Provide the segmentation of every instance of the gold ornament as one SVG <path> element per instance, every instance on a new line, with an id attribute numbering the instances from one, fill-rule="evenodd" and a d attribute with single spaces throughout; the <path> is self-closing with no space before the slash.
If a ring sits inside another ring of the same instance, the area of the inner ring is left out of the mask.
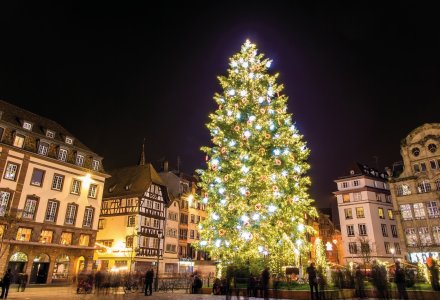
<path id="1" fill-rule="evenodd" d="M 263 181 L 266 181 L 267 180 L 267 176 L 265 175 L 261 175 L 260 179 Z"/>
<path id="2" fill-rule="evenodd" d="M 228 181 L 229 177 L 230 176 L 226 175 L 224 177 L 224 181 Z"/>
<path id="3" fill-rule="evenodd" d="M 278 187 L 277 186 L 273 186 L 273 191 L 276 192 L 278 191 Z"/>
<path id="4" fill-rule="evenodd" d="M 234 128 L 235 131 L 239 131 L 240 130 L 240 126 L 236 125 Z"/>
<path id="5" fill-rule="evenodd" d="M 223 229 L 220 229 L 219 231 L 219 235 L 221 236 L 225 236 L 223 235 L 227 232 Z"/>
<path id="6" fill-rule="evenodd" d="M 283 227 L 284 223 L 282 221 L 278 221 L 277 223 L 278 227 Z"/>
<path id="7" fill-rule="evenodd" d="M 260 111 L 261 114 L 263 114 L 267 111 L 263 108 L 261 108 Z"/>
<path id="8" fill-rule="evenodd" d="M 222 147 L 221 149 L 221 153 L 224 154 L 227 152 L 227 151 L 226 147 Z"/>
<path id="9" fill-rule="evenodd" d="M 246 191 L 245 194 L 246 196 L 250 196 L 250 191 Z"/>
<path id="10" fill-rule="evenodd" d="M 262 205 L 259 203 L 258 202 L 255 206 L 255 210 L 259 211 L 260 210 Z"/>
<path id="11" fill-rule="evenodd" d="M 265 136 L 268 140 L 271 136 L 269 133 L 266 133 Z"/>
<path id="12" fill-rule="evenodd" d="M 266 150 L 264 148 L 260 148 L 259 151 L 261 155 L 265 154 Z"/>
<path id="13" fill-rule="evenodd" d="M 277 159 L 275 159 L 275 164 L 277 165 L 281 165 L 281 160 Z"/>

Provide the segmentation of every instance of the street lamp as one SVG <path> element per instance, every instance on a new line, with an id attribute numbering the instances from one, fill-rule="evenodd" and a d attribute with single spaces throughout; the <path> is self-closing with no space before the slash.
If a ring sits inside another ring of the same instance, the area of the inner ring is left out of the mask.
<path id="1" fill-rule="evenodd" d="M 157 233 L 158 242 L 157 251 L 157 260 L 156 269 L 155 286 L 155 291 L 158 291 L 159 272 L 159 268 L 160 250 L 160 241 L 163 237 L 163 233 L 162 230 L 159 229 Z"/>
<path id="2" fill-rule="evenodd" d="M 395 255 L 394 257 L 395 252 L 395 248 L 391 248 L 390 251 L 393 257 L 393 261 L 395 262 Z"/>
<path id="3" fill-rule="evenodd" d="M 337 239 L 333 239 L 333 241 L 332 241 L 335 247 L 336 251 L 336 256 L 338 265 L 340 264 L 339 257 L 339 253 L 337 243 L 338 242 Z"/>

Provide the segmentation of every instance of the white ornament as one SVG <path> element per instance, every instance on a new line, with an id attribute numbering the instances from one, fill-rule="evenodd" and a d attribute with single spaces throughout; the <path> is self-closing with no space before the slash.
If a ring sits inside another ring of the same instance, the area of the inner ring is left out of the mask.
<path id="1" fill-rule="evenodd" d="M 249 67 L 248 66 L 248 61 L 247 63 L 246 61 L 242 63 L 242 66 L 245 68 Z"/>
<path id="2" fill-rule="evenodd" d="M 236 61 L 232 61 L 231 64 L 231 66 L 235 68 L 235 67 L 239 66 L 238 65 Z"/>
<path id="3" fill-rule="evenodd" d="M 281 151 L 279 149 L 275 149 L 273 152 L 275 156 L 276 154 L 276 156 L 280 155 Z"/>
<path id="4" fill-rule="evenodd" d="M 299 232 L 303 232 L 305 230 L 305 226 L 303 224 L 299 224 L 297 228 Z"/>
<path id="5" fill-rule="evenodd" d="M 237 143 L 233 140 L 232 139 L 229 143 L 230 148 L 231 147 L 234 147 L 236 144 Z"/>
<path id="6" fill-rule="evenodd" d="M 212 165 L 218 165 L 219 164 L 219 160 L 215 158 L 215 160 L 214 158 L 211 162 Z"/>
<path id="7" fill-rule="evenodd" d="M 220 247 L 221 243 L 221 241 L 222 240 L 218 239 L 215 241 L 215 245 L 216 247 Z"/>
<path id="8" fill-rule="evenodd" d="M 213 220 L 219 220 L 220 217 L 215 213 L 211 213 L 213 214 L 211 216 Z"/>
<path id="9" fill-rule="evenodd" d="M 268 211 L 271 213 L 275 212 L 277 209 L 277 207 L 273 205 L 269 205 L 268 207 Z"/>
<path id="10" fill-rule="evenodd" d="M 259 220 L 260 216 L 260 215 L 256 213 L 257 214 L 255 214 L 252 216 L 252 220 L 256 221 Z"/>
<path id="11" fill-rule="evenodd" d="M 272 60 L 268 60 L 270 61 L 267 61 L 266 66 L 268 68 L 271 66 Z"/>
<path id="12" fill-rule="evenodd" d="M 246 174 L 249 170 L 249 168 L 245 166 L 244 165 L 241 169 L 242 172 Z"/>
<path id="13" fill-rule="evenodd" d="M 236 90 L 232 89 L 230 90 L 229 90 L 228 94 L 232 96 L 235 95 L 235 91 Z"/>
<path id="14" fill-rule="evenodd" d="M 243 97 L 247 95 L 247 91 L 246 90 L 242 90 L 240 93 L 240 97 L 241 96 Z"/>
<path id="15" fill-rule="evenodd" d="M 249 138 L 251 136 L 251 132 L 247 130 L 244 132 L 244 136 L 247 138 Z"/>
<path id="16" fill-rule="evenodd" d="M 242 222 L 246 223 L 247 222 L 249 221 L 249 217 L 247 215 L 243 215 L 241 218 Z"/>
<path id="17" fill-rule="evenodd" d="M 206 246 L 207 245 L 207 241 L 200 241 L 200 246 Z"/>
<path id="18" fill-rule="evenodd" d="M 258 101 L 260 104 L 264 102 L 264 98 L 260 96 L 258 99 Z"/>
<path id="19" fill-rule="evenodd" d="M 258 130 L 261 130 L 262 128 L 263 127 L 259 124 L 258 124 L 254 127 Z"/>
<path id="20" fill-rule="evenodd" d="M 256 120 L 256 116 L 253 115 L 249 117 L 249 121 L 252 122 L 254 122 Z"/>
<path id="21" fill-rule="evenodd" d="M 250 74 L 248 75 L 250 79 L 254 79 L 255 76 L 254 73 L 250 72 L 252 73 L 248 73 Z"/>

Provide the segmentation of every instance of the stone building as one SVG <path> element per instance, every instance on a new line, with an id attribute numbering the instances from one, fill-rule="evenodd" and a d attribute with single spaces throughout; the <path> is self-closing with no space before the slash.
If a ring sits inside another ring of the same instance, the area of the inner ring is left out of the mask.
<path id="1" fill-rule="evenodd" d="M 340 177 L 335 181 L 338 189 L 334 194 L 336 195 L 338 207 L 342 238 L 342 243 L 344 258 L 343 264 L 350 262 L 354 262 L 368 265 L 374 259 L 391 262 L 397 258 L 403 258 L 404 250 L 398 236 L 397 223 L 393 209 L 388 183 L 388 177 L 386 173 L 379 172 L 374 169 L 362 164 L 357 164 L 350 170 L 349 175 Z"/>
<path id="2" fill-rule="evenodd" d="M 94 248 L 104 183 L 108 175 L 103 171 L 102 158 L 88 148 L 58 123 L 30 112 L 4 101 L 0 101 L 0 270 L 1 274 L 8 268 L 12 269 L 13 281 L 17 280 L 19 273 L 28 273 L 29 283 L 46 283 L 68 281 L 73 278 L 77 272 L 83 269 L 92 270 Z"/>
<path id="3" fill-rule="evenodd" d="M 390 186 L 394 209 L 398 218 L 398 228 L 402 246 L 406 244 L 409 260 L 413 262 L 424 261 L 430 255 L 438 258 L 440 249 L 440 216 L 439 209 L 440 187 L 440 123 L 423 124 L 411 132 L 401 142 L 401 154 L 403 161 L 403 165 L 396 164 L 394 170 L 387 170 L 391 176 Z"/>

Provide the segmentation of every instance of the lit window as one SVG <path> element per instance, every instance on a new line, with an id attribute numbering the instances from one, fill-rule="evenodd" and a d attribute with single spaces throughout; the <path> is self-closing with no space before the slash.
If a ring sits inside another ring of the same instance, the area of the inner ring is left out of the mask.
<path id="1" fill-rule="evenodd" d="M 79 243 L 80 246 L 89 246 L 90 239 L 90 235 L 86 234 L 80 234 Z"/>
<path id="2" fill-rule="evenodd" d="M 67 150 L 65 149 L 60 148 L 58 152 L 58 160 L 62 161 L 66 161 L 67 159 Z"/>
<path id="3" fill-rule="evenodd" d="M 45 221 L 51 222 L 55 222 L 56 220 L 56 216 L 58 207 L 58 203 L 57 201 L 49 200 L 48 203 L 45 217 Z"/>
<path id="4" fill-rule="evenodd" d="M 419 183 L 418 184 L 418 192 L 421 193 L 427 193 L 431 191 L 431 186 L 429 182 L 430 181 L 425 180 Z"/>
<path id="5" fill-rule="evenodd" d="M 48 130 L 46 132 L 46 137 L 51 138 L 53 139 L 55 136 L 55 132 Z"/>
<path id="6" fill-rule="evenodd" d="M 423 219 L 427 216 L 426 215 L 424 207 L 424 204 L 422 203 L 414 203 L 413 205 L 414 213 L 414 217 L 417 219 Z"/>
<path id="7" fill-rule="evenodd" d="M 70 193 L 73 194 L 79 195 L 81 192 L 81 181 L 79 180 L 73 179 Z"/>
<path id="8" fill-rule="evenodd" d="M 5 172 L 4 177 L 6 179 L 15 181 L 16 180 L 16 176 L 18 172 L 19 165 L 14 163 L 8 162 Z"/>
<path id="9" fill-rule="evenodd" d="M 84 156 L 80 154 L 77 154 L 75 162 L 75 164 L 79 166 L 83 166 L 84 162 Z"/>
<path id="10" fill-rule="evenodd" d="M 388 216 L 390 220 L 394 220 L 394 215 L 392 210 L 390 209 L 388 209 Z"/>
<path id="11" fill-rule="evenodd" d="M 419 230 L 419 234 L 420 240 L 421 245 L 432 245 L 432 241 L 431 237 L 429 233 L 428 227 L 419 227 L 418 232 Z"/>
<path id="12" fill-rule="evenodd" d="M 73 143 L 73 139 L 70 137 L 66 137 L 65 139 L 65 143 L 69 144 L 70 145 L 74 144 Z"/>
<path id="13" fill-rule="evenodd" d="M 72 233 L 68 232 L 62 232 L 60 240 L 60 244 L 65 245 L 71 245 L 72 243 Z"/>
<path id="14" fill-rule="evenodd" d="M 398 185 L 397 188 L 397 195 L 399 196 L 410 195 L 411 193 L 411 191 L 408 185 L 406 184 L 401 184 L 403 185 Z"/>
<path id="15" fill-rule="evenodd" d="M 20 227 L 17 232 L 16 239 L 16 240 L 21 241 L 30 241 L 32 230 L 33 229 L 28 228 Z"/>
<path id="16" fill-rule="evenodd" d="M 440 226 L 433 226 L 432 228 L 432 232 L 435 244 L 440 245 Z"/>
<path id="17" fill-rule="evenodd" d="M 427 201 L 427 206 L 428 214 L 430 218 L 438 218 L 439 216 L 439 210 L 437 201 L 429 201 L 428 203 Z"/>
<path id="18" fill-rule="evenodd" d="M 98 186 L 94 184 L 90 184 L 89 190 L 88 193 L 88 197 L 92 198 L 96 198 L 97 196 Z"/>
<path id="19" fill-rule="evenodd" d="M 23 126 L 22 127 L 27 130 L 32 130 L 32 124 L 28 122 L 23 122 Z"/>
<path id="20" fill-rule="evenodd" d="M 63 186 L 64 177 L 63 175 L 55 174 L 54 175 L 52 185 L 52 189 L 55 190 L 61 191 Z"/>
<path id="21" fill-rule="evenodd" d="M 92 169 L 96 171 L 100 170 L 99 169 L 100 163 L 98 160 L 93 160 L 92 163 Z"/>
<path id="22" fill-rule="evenodd" d="M 411 246 L 416 246 L 418 241 L 418 240 L 415 228 L 407 228 L 405 231 L 407 242 L 408 245 Z"/>
<path id="23" fill-rule="evenodd" d="M 127 236 L 126 239 L 126 247 L 128 248 L 132 248 L 133 246 L 134 237 L 132 236 Z"/>
<path id="24" fill-rule="evenodd" d="M 39 145 L 38 150 L 38 154 L 42 155 L 47 156 L 49 148 L 49 145 L 46 143 L 44 143 L 40 142 Z"/>
<path id="25" fill-rule="evenodd" d="M 26 201 L 24 209 L 22 215 L 23 218 L 33 220 L 35 217 L 38 201 L 37 199 L 28 198 Z"/>
<path id="26" fill-rule="evenodd" d="M 356 207 L 356 214 L 357 218 L 365 218 L 364 209 L 363 207 Z"/>
<path id="27" fill-rule="evenodd" d="M 32 185 L 41 187 L 43 185 L 43 181 L 45 173 L 45 171 L 44 170 L 36 169 L 36 167 L 33 171 L 31 179 L 31 183 L 30 184 Z"/>
<path id="28" fill-rule="evenodd" d="M 136 220 L 134 215 L 130 216 L 128 216 L 127 226 L 130 227 L 134 227 L 135 225 L 135 220 Z"/>
<path id="29" fill-rule="evenodd" d="M 53 231 L 49 230 L 42 230 L 40 235 L 39 242 L 41 243 L 45 243 L 49 244 L 52 243 L 53 233 Z"/>
<path id="30" fill-rule="evenodd" d="M 94 208 L 90 207 L 86 207 L 85 210 L 83 221 L 83 226 L 86 227 L 91 227 L 92 225 L 93 218 Z"/>
<path id="31" fill-rule="evenodd" d="M 99 219 L 98 224 L 98 229 L 104 229 L 105 221 L 104 219 Z"/>
<path id="32" fill-rule="evenodd" d="M 10 197 L 10 192 L 0 191 L 0 217 L 1 217 L 5 216 L 7 211 Z"/>
<path id="33" fill-rule="evenodd" d="M 402 204 L 404 205 L 400 205 L 401 214 L 403 219 L 406 220 L 412 220 L 413 218 L 411 207 L 411 205 L 409 204 Z"/>
<path id="34" fill-rule="evenodd" d="M 385 219 L 384 212 L 383 208 L 379 207 L 378 210 L 378 214 L 380 219 Z"/>
<path id="35" fill-rule="evenodd" d="M 23 148 L 25 138 L 23 137 L 25 136 L 17 135 L 17 133 L 14 137 L 13 146 L 20 148 Z"/>
<path id="36" fill-rule="evenodd" d="M 343 194 L 343 202 L 345 203 L 350 202 L 350 195 L 348 194 Z"/>

